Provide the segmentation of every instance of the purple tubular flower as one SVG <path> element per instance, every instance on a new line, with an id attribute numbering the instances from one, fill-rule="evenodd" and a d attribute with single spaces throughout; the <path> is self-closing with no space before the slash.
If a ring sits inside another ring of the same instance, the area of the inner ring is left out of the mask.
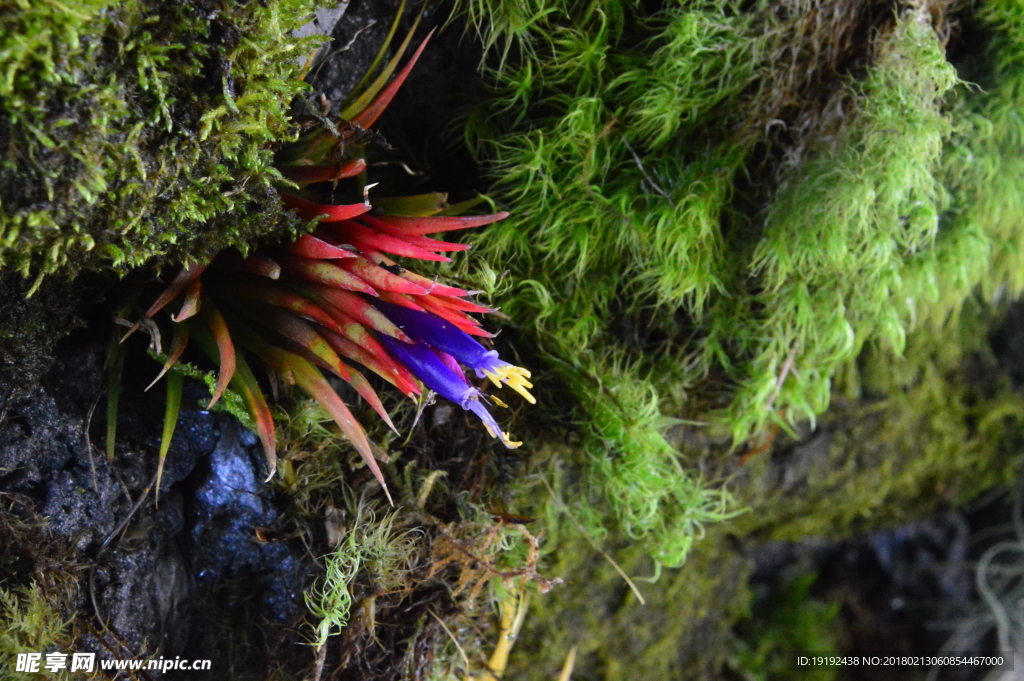
<path id="1" fill-rule="evenodd" d="M 434 315 L 385 302 L 378 299 L 370 299 L 372 304 L 409 336 L 427 345 L 450 355 L 463 364 L 474 370 L 479 378 L 488 377 L 496 386 L 507 385 L 516 391 L 532 404 L 537 402 L 527 390 L 534 386 L 527 380 L 531 373 L 525 369 L 505 362 L 499 358 L 496 351 L 488 350 L 469 335 L 449 322 Z"/>
<path id="2" fill-rule="evenodd" d="M 456 367 L 452 367 L 434 350 L 422 343 L 409 344 L 381 334 L 380 340 L 396 359 L 404 365 L 428 388 L 442 397 L 458 404 L 464 409 L 471 411 L 479 417 L 491 436 L 498 438 L 509 448 L 517 448 L 522 443 L 512 441 L 507 433 L 503 432 L 494 418 L 480 400 L 482 393 L 467 382 Z"/>

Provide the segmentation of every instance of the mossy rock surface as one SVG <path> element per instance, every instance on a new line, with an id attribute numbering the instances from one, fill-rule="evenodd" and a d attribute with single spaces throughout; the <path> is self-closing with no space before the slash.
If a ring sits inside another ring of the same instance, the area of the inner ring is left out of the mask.
<path id="1" fill-rule="evenodd" d="M 479 672 L 498 636 L 488 602 L 502 600 L 510 581 L 568 582 L 534 598 L 508 674 L 517 678 L 553 678 L 575 644 L 580 678 L 733 678 L 739 668 L 735 628 L 751 602 L 749 549 L 762 541 L 849 537 L 962 503 L 1015 475 L 1024 403 L 987 343 L 1006 300 L 1024 289 L 1021 171 L 1021 18 L 1013 2 L 990 2 L 957 10 L 981 41 L 947 40 L 947 5 L 846 2 L 640 4 L 473 0 L 486 41 L 505 32 L 531 38 L 508 52 L 495 95 L 468 118 L 468 134 L 494 169 L 495 195 L 514 216 L 480 234 L 471 265 L 446 271 L 500 290 L 506 267 L 513 282 L 491 300 L 510 314 L 510 333 L 544 382 L 540 417 L 517 416 L 528 437 L 524 455 L 500 451 L 441 406 L 431 407 L 385 469 L 405 505 L 391 518 L 366 472 L 348 465 L 345 448 L 322 449 L 299 437 L 288 463 L 288 526 L 270 539 L 332 552 L 324 526 L 359 507 L 378 511 L 357 536 L 378 539 L 338 552 L 339 565 L 375 564 L 342 579 L 331 621 L 348 623 L 329 656 L 338 673 L 383 677 Z M 280 210 L 271 164 L 275 143 L 290 136 L 289 105 L 303 91 L 299 61 L 309 47 L 289 37 L 313 7 L 305 3 L 81 2 L 75 9 L 24 0 L 0 11 L 0 137 L 10 142 L 0 170 L 0 265 L 12 292 L 36 291 L 31 310 L 17 298 L 4 303 L 18 329 L 1 339 L 8 364 L 65 331 L 79 309 L 50 281 L 82 272 L 206 258 L 227 245 L 248 246 L 302 227 Z M 77 421 L 68 431 L 75 440 L 74 477 L 87 482 L 90 448 Z M 43 613 L 29 579 L 15 616 Z M 93 400 L 100 382 L 96 371 L 68 391 Z M 153 443 L 137 432 L 132 452 L 152 463 Z M 633 578 L 647 602 L 643 607 L 608 559 Z M 130 491 L 140 495 L 146 481 L 139 463 Z M 471 661 L 463 664 L 451 638 L 462 641 Z M 983 79 L 984 92 L 956 80 Z M 318 441 L 336 446 L 316 422 Z M 543 539 L 536 556 L 525 536 Z"/>
<path id="2" fill-rule="evenodd" d="M 6 5 L 0 14 L 0 134 L 6 146 L 0 170 L 0 267 L 34 278 L 33 291 L 43 276 L 58 273 L 67 278 L 80 271 L 114 267 L 121 272 L 154 259 L 181 261 L 208 258 L 227 245 L 246 247 L 271 233 L 296 223 L 283 215 L 276 192 L 271 188 L 273 144 L 289 136 L 288 106 L 304 90 L 302 61 L 310 55 L 316 41 L 293 39 L 290 32 L 310 19 L 314 4 L 296 1 L 265 3 L 162 2 L 93 0 L 68 4 L 20 0 Z"/>

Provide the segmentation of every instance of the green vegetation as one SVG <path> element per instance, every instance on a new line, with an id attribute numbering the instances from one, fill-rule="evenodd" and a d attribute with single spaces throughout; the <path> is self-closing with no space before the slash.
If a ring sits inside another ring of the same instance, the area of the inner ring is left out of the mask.
<path id="1" fill-rule="evenodd" d="M 748 681 L 769 681 L 773 679 L 803 679 L 807 681 L 830 681 L 838 677 L 839 667 L 818 666 L 796 667 L 793 660 L 796 655 L 810 653 L 838 653 L 838 627 L 839 603 L 827 603 L 810 596 L 810 590 L 816 580 L 816 575 L 806 575 L 793 580 L 785 592 L 771 602 L 752 608 L 745 636 L 737 643 L 732 665 Z"/>
<path id="2" fill-rule="evenodd" d="M 36 584 L 19 592 L 0 588 L 0 674 L 1 679 L 30 679 L 37 675 L 14 671 L 14 667 L 5 669 L 9 665 L 13 665 L 18 653 L 49 651 L 54 648 L 59 651 L 68 640 L 69 620 L 59 613 Z M 69 678 L 65 672 L 57 678 Z"/>
<path id="3" fill-rule="evenodd" d="M 511 592 L 567 581 L 549 598 L 533 598 L 507 677 L 552 679 L 575 645 L 577 678 L 774 678 L 777 647 L 831 645 L 836 610 L 804 598 L 808 584 L 799 584 L 775 616 L 738 627 L 750 611 L 748 542 L 846 535 L 963 502 L 1016 474 L 1024 405 L 987 347 L 1005 304 L 1024 289 L 1024 12 L 1011 0 L 966 5 L 951 19 L 940 5 L 790 0 L 643 3 L 614 0 L 460 0 L 457 4 L 489 48 L 484 74 L 495 89 L 466 119 L 466 137 L 490 169 L 496 202 L 513 215 L 481 232 L 461 274 L 494 295 L 500 271 L 511 270 L 491 300 L 509 316 L 520 347 L 538 370 L 541 413 L 520 458 L 501 458 L 451 424 L 431 427 L 439 443 L 394 440 L 381 427 L 369 433 L 398 506 L 387 512 L 366 469 L 316 407 L 297 406 L 283 435 L 277 492 L 290 506 L 286 536 L 300 536 L 318 558 L 330 546 L 324 579 L 310 597 L 317 643 L 340 632 L 348 665 L 375 646 L 378 673 L 478 674 L 496 640 L 486 603 L 509 604 Z M 297 60 L 306 47 L 288 36 L 309 8 L 302 2 L 231 4 L 211 13 L 152 0 L 59 4 L 21 0 L 0 11 L 0 137 L 12 140 L 0 170 L 0 266 L 37 279 L 55 272 L 131 267 L 155 259 L 192 260 L 299 225 L 280 213 L 271 145 L 292 135 L 286 109 L 303 87 Z M 25 592 L 3 586 L 10 630 L 58 631 L 60 620 Z M 985 38 L 953 66 L 947 48 L 949 21 L 962 19 Z M 390 415 L 405 434 L 417 415 L 388 401 Z M 240 393 L 227 392 L 221 406 L 244 416 Z M 216 376 L 180 364 L 179 370 L 216 388 Z M 406 659 L 378 662 L 399 649 Z"/>
<path id="4" fill-rule="evenodd" d="M 826 21 L 807 3 L 740 3 L 721 0 L 669 5 L 652 14 L 639 5 L 609 1 L 540 0 L 530 4 L 466 0 L 459 5 L 492 49 L 486 74 L 495 85 L 495 97 L 470 115 L 466 133 L 492 169 L 499 203 L 515 207 L 511 218 L 477 237 L 477 254 L 510 269 L 517 288 L 502 309 L 537 338 L 539 354 L 578 399 L 585 440 L 585 487 L 592 509 L 580 513 L 647 541 L 652 555 L 667 565 L 680 564 L 702 524 L 725 517 L 728 499 L 686 469 L 696 451 L 684 441 L 678 450 L 665 443 L 664 428 L 682 419 L 700 421 L 721 454 L 757 433 L 814 421 L 829 405 L 837 378 L 858 380 L 854 362 L 868 352 L 897 363 L 916 329 L 942 343 L 964 303 L 979 291 L 988 299 L 1020 292 L 1020 182 L 1019 59 L 1011 30 L 996 40 L 990 57 L 1000 66 L 986 94 L 961 82 L 945 55 L 942 17 L 921 7 L 892 8 L 871 40 L 858 39 L 872 18 L 855 3 L 835 3 Z M 1018 26 L 1012 4 L 989 3 L 981 13 L 991 26 Z M 928 374 L 922 364 L 907 370 L 917 378 Z"/>
<path id="5" fill-rule="evenodd" d="M 300 80 L 302 56 L 310 54 L 311 41 L 290 38 L 290 31 L 306 21 L 312 8 L 305 0 L 233 4 L 217 9 L 167 2 L 92 0 L 66 5 L 56 1 L 15 0 L 0 11 L 0 135 L 7 146 L 0 169 L 0 266 L 37 279 L 59 270 L 65 275 L 112 266 L 124 271 L 158 257 L 179 260 L 208 256 L 228 245 L 246 246 L 263 235 L 297 221 L 282 216 L 277 195 L 270 188 L 272 151 L 267 144 L 289 136 L 288 106 L 305 87 Z"/>

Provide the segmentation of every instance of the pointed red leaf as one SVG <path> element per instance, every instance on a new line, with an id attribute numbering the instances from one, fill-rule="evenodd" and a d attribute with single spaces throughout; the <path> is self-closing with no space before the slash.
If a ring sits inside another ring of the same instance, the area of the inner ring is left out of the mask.
<path id="1" fill-rule="evenodd" d="M 398 305 L 422 312 L 426 310 L 422 307 L 405 295 L 396 293 L 382 291 L 380 294 L 380 299 L 393 304 Z"/>
<path id="2" fill-rule="evenodd" d="M 185 324 L 175 324 L 172 345 L 171 349 L 161 371 L 156 377 L 144 390 L 147 391 L 164 376 L 167 372 L 178 360 L 186 348 L 189 341 L 189 327 Z"/>
<path id="3" fill-rule="evenodd" d="M 207 408 L 212 407 L 220 398 L 232 378 L 236 368 L 236 355 L 230 332 L 224 319 L 220 312 L 208 296 L 204 295 L 200 311 L 200 317 L 215 339 L 218 351 L 220 364 L 218 378 L 213 395 Z"/>
<path id="4" fill-rule="evenodd" d="M 371 127 L 388 106 L 406 79 L 433 35 L 436 29 L 432 29 L 403 68 L 395 78 L 372 103 L 352 118 L 350 122 L 365 130 Z"/>
<path id="5" fill-rule="evenodd" d="M 340 328 L 338 332 L 343 337 L 359 346 L 376 358 L 376 362 L 390 375 L 415 384 L 415 379 L 403 365 L 392 357 L 364 326 L 335 308 L 332 311 Z M 330 339 L 325 328 L 324 336 L 330 343 Z"/>
<path id="6" fill-rule="evenodd" d="M 168 285 L 155 302 L 146 311 L 145 316 L 152 317 L 182 292 L 190 283 L 198 278 L 206 268 L 206 264 L 197 264 L 182 269 Z"/>
<path id="7" fill-rule="evenodd" d="M 335 181 L 357 175 L 366 170 L 366 163 L 364 159 L 356 158 L 338 165 L 298 166 L 285 166 L 280 168 L 282 175 L 288 179 L 301 185 L 320 182 Z"/>
<path id="8" fill-rule="evenodd" d="M 369 328 L 407 343 L 413 343 L 412 339 L 408 336 L 370 303 L 359 295 L 348 291 L 315 284 L 306 284 L 296 287 L 302 294 L 320 303 L 323 308 L 330 313 L 329 307 L 334 307 Z"/>
<path id="9" fill-rule="evenodd" d="M 340 331 L 331 315 L 309 299 L 280 283 L 254 278 L 217 282 L 218 289 L 222 289 L 234 298 L 239 299 L 265 303 L 284 309 L 328 327 Z"/>
<path id="10" fill-rule="evenodd" d="M 268 257 L 257 253 L 253 253 L 244 258 L 237 252 L 232 249 L 221 252 L 213 263 L 219 268 L 223 268 L 228 270 L 249 273 L 275 280 L 279 279 L 281 271 L 280 265 Z"/>
<path id="11" fill-rule="evenodd" d="M 276 433 L 271 411 L 264 395 L 252 371 L 243 357 L 239 355 L 237 359 L 236 371 L 231 386 L 240 394 L 253 421 L 259 438 L 263 446 L 270 473 L 269 480 L 276 470 Z"/>
<path id="12" fill-rule="evenodd" d="M 394 274 L 364 258 L 360 257 L 338 263 L 338 266 L 372 285 L 378 291 L 389 291 L 414 295 L 422 295 L 426 293 L 425 289 L 399 276 Z"/>
<path id="13" fill-rule="evenodd" d="M 474 335 L 486 337 L 492 337 L 489 333 L 480 328 L 479 323 L 465 314 L 459 311 L 451 309 L 441 304 L 431 296 L 422 296 L 417 298 L 417 302 L 420 303 L 425 311 L 432 313 L 453 324 L 465 332 Z"/>
<path id="14" fill-rule="evenodd" d="M 363 460 L 380 483 L 390 502 L 391 497 L 379 467 L 373 456 L 369 442 L 361 426 L 341 399 L 315 367 L 300 357 L 287 354 L 285 361 L 289 364 L 297 384 L 314 399 L 321 404 L 360 454 Z"/>
<path id="15" fill-rule="evenodd" d="M 293 210 L 303 219 L 308 221 L 321 216 L 326 216 L 321 219 L 321 223 L 333 222 L 352 218 L 367 212 L 371 207 L 364 203 L 341 205 L 320 204 L 282 191 L 280 195 L 285 206 Z"/>
<path id="16" fill-rule="evenodd" d="M 399 434 L 376 392 L 363 375 L 357 371 L 351 371 L 348 379 L 346 379 L 359 395 L 363 397 L 367 402 L 388 426 L 393 431 L 397 434 Z"/>
<path id="17" fill-rule="evenodd" d="M 202 278 L 196 278 L 187 287 L 185 293 L 185 299 L 180 311 L 177 315 L 172 315 L 172 320 L 179 323 L 193 316 L 198 312 L 200 303 L 200 296 L 202 288 Z"/>
<path id="18" fill-rule="evenodd" d="M 450 262 L 450 258 L 445 257 L 393 237 L 375 231 L 351 220 L 335 224 L 324 227 L 341 242 L 351 244 L 360 250 L 376 250 L 419 259 L 442 262 Z"/>
<path id="19" fill-rule="evenodd" d="M 322 333 L 324 337 L 339 354 L 366 367 L 393 385 L 406 395 L 412 397 L 421 393 L 421 389 L 412 376 L 404 367 L 398 364 L 384 352 L 384 356 L 391 360 L 391 366 L 398 368 L 391 370 L 380 361 L 381 355 L 377 355 L 356 343 L 338 334 L 325 330 Z"/>
<path id="20" fill-rule="evenodd" d="M 442 216 L 420 217 L 378 216 L 380 220 L 400 229 L 411 235 L 424 235 L 483 226 L 506 218 L 510 214 L 505 211 L 493 214 L 480 216 Z"/>
<path id="21" fill-rule="evenodd" d="M 156 301 L 149 307 L 144 316 L 150 319 L 181 293 L 189 284 L 200 276 L 207 266 L 206 264 L 195 264 L 181 270 L 158 297 Z M 123 342 L 129 337 L 141 326 L 137 321 L 119 341 Z"/>
<path id="22" fill-rule="evenodd" d="M 432 298 L 440 304 L 453 310 L 483 314 L 489 314 L 495 312 L 492 309 L 455 296 L 441 295 L 433 292 Z"/>
<path id="23" fill-rule="evenodd" d="M 470 291 L 440 284 L 436 281 L 415 273 L 403 267 L 398 266 L 396 262 L 388 258 L 378 251 L 363 251 L 362 255 L 376 265 L 386 265 L 392 272 L 397 266 L 400 271 L 397 275 L 425 289 L 427 293 L 432 293 L 442 295 L 462 296 L 469 295 Z"/>
<path id="24" fill-rule="evenodd" d="M 329 243 L 312 234 L 304 234 L 287 249 L 293 254 L 313 259 L 328 259 L 355 258 L 357 254 Z"/>
<path id="25" fill-rule="evenodd" d="M 267 305 L 252 306 L 256 314 L 251 320 L 276 332 L 310 354 L 310 359 L 322 364 L 326 368 L 345 380 L 349 378 L 348 370 L 334 351 L 313 326 L 291 313 L 280 308 Z"/>
<path id="26" fill-rule="evenodd" d="M 298 256 L 291 256 L 283 260 L 284 268 L 292 275 L 303 280 L 332 287 L 365 293 L 376 297 L 377 292 L 369 283 L 332 263 L 324 261 L 312 260 Z"/>
<path id="27" fill-rule="evenodd" d="M 470 249 L 471 245 L 431 239 L 425 236 L 412 234 L 401 228 L 385 221 L 374 218 L 367 215 L 359 216 L 359 222 L 383 234 L 397 238 L 407 243 L 427 250 L 444 252 L 465 251 Z"/>

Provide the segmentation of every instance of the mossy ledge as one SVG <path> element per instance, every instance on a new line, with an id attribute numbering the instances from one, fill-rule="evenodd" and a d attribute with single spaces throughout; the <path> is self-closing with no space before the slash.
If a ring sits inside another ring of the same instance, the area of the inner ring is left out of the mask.
<path id="1" fill-rule="evenodd" d="M 305 87 L 300 79 L 303 56 L 310 54 L 311 40 L 291 38 L 291 31 L 308 20 L 316 4 L 298 0 L 268 3 L 166 2 L 155 0 L 86 0 L 75 2 L 17 0 L 0 8 L 0 136 L 6 147 L 0 167 L 0 267 L 34 277 L 33 292 L 44 276 L 60 271 L 62 275 L 113 267 L 122 272 L 154 259 L 198 260 L 230 245 L 242 247 L 297 221 L 283 215 L 272 182 L 272 143 L 289 136 L 288 106 Z"/>

